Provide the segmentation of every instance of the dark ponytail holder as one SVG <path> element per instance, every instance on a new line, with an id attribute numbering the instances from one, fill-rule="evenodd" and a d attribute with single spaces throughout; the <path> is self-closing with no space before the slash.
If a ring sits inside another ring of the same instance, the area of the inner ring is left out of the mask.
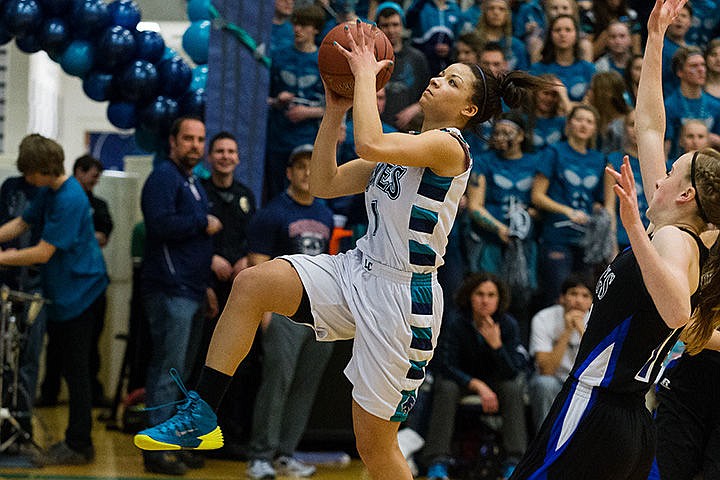
<path id="1" fill-rule="evenodd" d="M 478 112 L 477 117 L 482 120 L 485 112 L 487 103 L 488 91 L 487 79 L 485 74 L 482 68 L 479 64 L 474 64 L 478 69 L 480 73 L 480 77 L 483 85 L 483 103 L 480 108 Z"/>

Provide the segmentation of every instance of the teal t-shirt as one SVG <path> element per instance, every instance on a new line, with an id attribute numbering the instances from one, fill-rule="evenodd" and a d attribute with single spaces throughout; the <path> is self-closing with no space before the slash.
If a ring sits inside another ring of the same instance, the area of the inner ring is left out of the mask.
<path id="1" fill-rule="evenodd" d="M 76 317 L 89 307 L 105 289 L 108 283 L 105 264 L 99 245 L 95 237 L 92 216 L 87 196 L 80 185 L 74 177 L 69 177 L 56 192 L 48 187 L 41 188 L 34 200 L 21 216 L 26 223 L 37 226 L 41 233 L 41 239 L 54 246 L 56 250 L 52 257 L 41 269 L 44 295 L 52 302 L 47 305 L 49 321 L 65 321 Z"/>

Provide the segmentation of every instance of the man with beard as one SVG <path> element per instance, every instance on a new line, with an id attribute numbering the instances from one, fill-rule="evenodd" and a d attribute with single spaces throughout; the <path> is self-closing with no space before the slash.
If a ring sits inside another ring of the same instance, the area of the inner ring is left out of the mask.
<path id="1" fill-rule="evenodd" d="M 190 341 L 193 320 L 203 303 L 209 283 L 213 250 L 212 236 L 222 228 L 221 221 L 209 214 L 207 196 L 192 172 L 204 154 L 205 126 L 199 118 L 181 117 L 173 124 L 169 137 L 169 160 L 158 165 L 149 176 L 142 190 L 141 206 L 147 233 L 142 275 L 144 310 L 152 341 L 152 353 L 148 367 L 146 385 L 146 404 L 151 408 L 177 401 L 177 389 L 167 372 L 173 367 L 180 378 L 184 378 L 186 366 L 192 365 L 197 345 L 191 348 Z M 144 467 L 151 472 L 169 475 L 180 475 L 186 472 L 190 458 L 175 452 L 144 452 Z M 149 425 L 160 424 L 172 415 L 172 407 L 149 410 Z"/>

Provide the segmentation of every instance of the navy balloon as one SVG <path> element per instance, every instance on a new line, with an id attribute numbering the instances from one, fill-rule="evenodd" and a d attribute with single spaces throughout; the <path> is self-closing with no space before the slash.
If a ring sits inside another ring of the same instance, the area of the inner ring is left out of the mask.
<path id="1" fill-rule="evenodd" d="M 71 35 L 68 23 L 64 19 L 57 17 L 48 19 L 42 24 L 40 37 L 42 48 L 51 54 L 55 54 L 63 51 L 71 41 Z"/>
<path id="2" fill-rule="evenodd" d="M 210 0 L 189 0 L 187 10 L 188 17 L 191 22 L 202 20 L 210 20 L 211 18 L 209 8 L 211 3 Z"/>
<path id="3" fill-rule="evenodd" d="M 190 27 L 184 32 L 182 42 L 183 48 L 196 64 L 203 64 L 207 63 L 208 57 L 209 42 L 210 36 L 211 22 L 207 20 L 202 20 L 191 23 Z"/>
<path id="4" fill-rule="evenodd" d="M 95 71 L 90 73 L 84 78 L 82 86 L 86 95 L 93 100 L 101 102 L 109 100 L 113 94 L 113 75 L 108 73 Z"/>
<path id="5" fill-rule="evenodd" d="M 165 43 L 162 37 L 158 32 L 150 31 L 135 32 L 136 47 L 137 45 L 136 57 L 156 64 L 162 58 L 165 51 Z"/>
<path id="6" fill-rule="evenodd" d="M 179 116 L 179 111 L 178 102 L 172 98 L 166 96 L 160 95 L 143 108 L 140 113 L 140 120 L 142 127 L 161 136 L 165 135 L 168 133 L 173 121 Z"/>
<path id="7" fill-rule="evenodd" d="M 185 61 L 180 56 L 176 56 L 168 60 L 162 60 L 158 66 L 158 71 L 160 78 L 160 94 L 173 98 L 178 98 L 186 92 L 191 81 L 192 77 L 192 71 Z"/>
<path id="8" fill-rule="evenodd" d="M 181 115 L 187 115 L 196 116 L 204 120 L 205 114 L 206 95 L 205 90 L 202 88 L 197 90 L 187 92 L 180 100 L 180 111 Z"/>
<path id="9" fill-rule="evenodd" d="M 36 0 L 9 0 L 4 6 L 2 12 L 2 18 L 4 26 L 8 33 L 18 36 L 35 32 L 42 22 L 43 16 L 42 10 L 39 4 Z"/>
<path id="10" fill-rule="evenodd" d="M 78 39 L 71 42 L 65 50 L 59 57 L 59 62 L 63 70 L 68 74 L 80 77 L 84 77 L 92 68 L 94 56 L 94 48 L 88 41 Z"/>
<path id="11" fill-rule="evenodd" d="M 8 32 L 7 31 L 1 23 L 0 24 L 0 45 L 3 45 L 11 41 L 13 37 L 13 35 Z"/>
<path id="12" fill-rule="evenodd" d="M 101 68 L 110 71 L 127 63 L 134 58 L 136 50 L 136 42 L 133 33 L 129 30 L 119 25 L 115 25 L 105 30 L 100 39 L 99 46 L 99 54 L 97 58 L 97 65 Z"/>
<path id="13" fill-rule="evenodd" d="M 68 14 L 72 10 L 73 6 L 73 0 L 40 0 L 41 6 L 46 17 L 55 16 L 63 16 Z"/>
<path id="14" fill-rule="evenodd" d="M 132 0 L 116 0 L 109 4 L 108 8 L 114 25 L 119 25 L 129 29 L 135 29 L 141 18 L 141 13 L 137 4 Z"/>
<path id="15" fill-rule="evenodd" d="M 134 138 L 135 142 L 138 147 L 145 151 L 149 153 L 154 152 L 160 149 L 161 142 L 157 134 L 153 132 L 139 126 L 135 128 Z"/>
<path id="16" fill-rule="evenodd" d="M 208 71 L 208 67 L 205 63 L 205 65 L 197 65 L 192 71 L 192 80 L 188 90 L 192 91 L 197 90 L 206 87 Z"/>
<path id="17" fill-rule="evenodd" d="M 42 49 L 41 41 L 39 36 L 32 34 L 28 34 L 21 37 L 16 37 L 16 44 L 19 49 L 24 52 L 30 54 L 38 52 Z"/>
<path id="18" fill-rule="evenodd" d="M 135 60 L 123 70 L 119 77 L 120 92 L 125 99 L 135 102 L 142 102 L 154 97 L 157 93 L 159 86 L 159 77 L 155 65 L 145 60 Z"/>
<path id="19" fill-rule="evenodd" d="M 90 38 L 96 33 L 104 29 L 110 25 L 112 20 L 107 6 L 103 0 L 75 0 L 71 20 L 73 32 L 77 37 L 84 38 Z"/>
<path id="20" fill-rule="evenodd" d="M 108 105 L 107 112 L 107 117 L 111 124 L 121 129 L 128 129 L 133 128 L 137 125 L 136 112 L 136 108 L 134 104 L 129 102 L 112 102 Z"/>

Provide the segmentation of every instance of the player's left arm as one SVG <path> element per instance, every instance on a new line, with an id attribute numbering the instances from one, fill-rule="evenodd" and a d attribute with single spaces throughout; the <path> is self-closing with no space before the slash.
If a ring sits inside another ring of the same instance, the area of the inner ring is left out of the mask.
<path id="1" fill-rule="evenodd" d="M 632 233 L 628 232 L 635 256 L 639 264 L 645 285 L 658 311 L 665 322 L 671 328 L 677 328 L 687 324 L 691 313 L 690 296 L 696 289 L 699 276 L 698 258 L 699 254 L 697 246 L 691 237 L 674 226 L 665 226 L 656 231 L 651 242 L 642 229 L 636 228 Z"/>

